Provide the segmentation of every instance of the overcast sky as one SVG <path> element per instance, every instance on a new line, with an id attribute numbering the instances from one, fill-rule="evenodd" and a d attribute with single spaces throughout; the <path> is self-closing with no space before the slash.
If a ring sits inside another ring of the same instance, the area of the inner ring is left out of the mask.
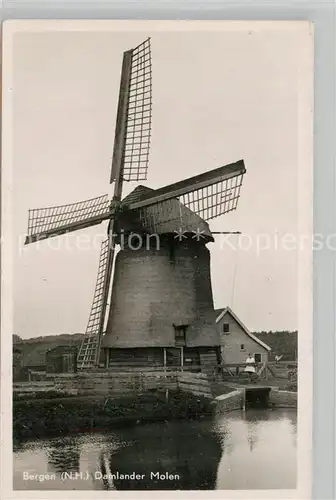
<path id="1" fill-rule="evenodd" d="M 112 192 L 109 180 L 122 52 L 137 45 L 148 36 L 152 36 L 153 93 L 153 129 L 149 173 L 146 185 L 156 188 L 243 158 L 247 169 L 237 210 L 210 222 L 210 229 L 218 231 L 242 231 L 240 250 L 235 250 L 237 235 L 225 243 L 220 236 L 210 245 L 212 278 L 215 307 L 231 306 L 250 330 L 297 329 L 297 252 L 275 244 L 286 234 L 298 235 L 297 191 L 298 105 L 297 100 L 300 33 L 289 24 L 265 29 L 251 25 L 249 29 L 214 32 L 56 32 L 15 34 L 13 45 L 14 233 L 16 245 L 14 268 L 15 284 L 14 332 L 24 338 L 50 334 L 84 332 L 89 315 L 98 264 L 99 246 L 91 244 L 76 249 L 74 235 L 65 242 L 62 236 L 37 245 L 21 246 L 27 225 L 28 209 L 69 203 Z M 100 240 L 105 237 L 105 224 L 80 232 Z M 257 241 L 265 239 L 268 234 L 270 248 L 257 252 Z M 126 186 L 125 195 L 137 185 L 133 183 Z"/>

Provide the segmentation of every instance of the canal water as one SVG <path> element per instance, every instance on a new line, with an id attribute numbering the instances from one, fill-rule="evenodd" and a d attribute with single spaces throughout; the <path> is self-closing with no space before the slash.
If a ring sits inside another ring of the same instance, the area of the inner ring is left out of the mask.
<path id="1" fill-rule="evenodd" d="M 296 489 L 296 451 L 297 415 L 295 410 L 250 410 L 246 412 L 237 411 L 218 417 L 213 420 L 161 422 L 108 432 L 86 433 L 57 438 L 24 441 L 14 445 L 14 470 L 13 489 L 18 490 L 76 490 L 179 489 L 183 490 L 214 489 Z"/>

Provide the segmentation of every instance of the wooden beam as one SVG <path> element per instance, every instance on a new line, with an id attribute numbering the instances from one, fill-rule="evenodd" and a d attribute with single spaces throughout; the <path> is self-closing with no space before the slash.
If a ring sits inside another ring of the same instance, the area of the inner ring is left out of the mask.
<path id="1" fill-rule="evenodd" d="M 110 348 L 107 348 L 105 351 L 105 368 L 108 369 L 109 369 L 110 353 Z"/>
<path id="2" fill-rule="evenodd" d="M 120 199 L 121 195 L 122 181 L 123 159 L 125 146 L 127 122 L 129 91 L 131 73 L 132 59 L 132 50 L 124 52 L 122 67 L 117 114 L 115 132 L 114 145 L 111 170 L 110 183 L 114 181 L 116 182 L 115 189 L 115 199 Z"/>
<path id="3" fill-rule="evenodd" d="M 244 161 L 240 159 L 240 161 L 198 175 L 158 189 L 143 197 L 140 201 L 132 203 L 127 207 L 132 210 L 144 207 L 181 196 L 188 193 L 229 179 L 245 173 L 246 171 Z"/>
<path id="4" fill-rule="evenodd" d="M 111 289 L 112 275 L 112 271 L 114 259 L 115 249 L 115 241 L 116 239 L 113 233 L 114 229 L 114 219 L 111 220 L 111 225 L 109 229 L 108 240 L 108 247 L 107 264 L 104 278 L 103 293 L 103 297 L 101 313 L 98 332 L 98 340 L 96 358 L 96 366 L 99 362 L 99 356 L 101 344 L 102 337 L 106 318 L 106 314 L 109 292 L 113 293 Z"/>
<path id="5" fill-rule="evenodd" d="M 117 203 L 121 201 L 123 182 L 123 166 L 127 127 L 128 103 L 132 63 L 132 50 L 124 52 L 120 86 L 118 107 L 115 132 L 115 137 L 113 154 L 110 183 L 115 181 L 113 201 Z M 103 333 L 106 316 L 107 305 L 109 293 L 112 293 L 111 284 L 113 281 L 112 273 L 114 258 L 114 253 L 115 238 L 114 234 L 115 220 L 111 218 L 110 225 L 108 229 L 108 238 L 109 238 L 107 267 L 104 280 L 102 308 L 98 333 L 99 338 L 97 351 L 96 364 L 99 362 L 99 356 L 101 340 Z"/>

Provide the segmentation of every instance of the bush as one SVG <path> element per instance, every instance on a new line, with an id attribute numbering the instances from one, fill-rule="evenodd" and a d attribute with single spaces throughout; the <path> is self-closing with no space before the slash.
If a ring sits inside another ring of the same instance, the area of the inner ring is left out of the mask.
<path id="1" fill-rule="evenodd" d="M 285 386 L 284 390 L 286 390 L 292 392 L 297 392 L 298 390 L 298 386 L 297 381 L 293 381 L 295 382 L 291 382 Z"/>
<path id="2" fill-rule="evenodd" d="M 66 397 L 68 399 L 50 398 L 49 393 L 45 393 L 46 397 L 26 398 L 18 398 L 14 400 L 13 411 L 13 429 L 14 437 L 18 438 L 34 436 L 39 437 L 46 435 L 60 435 L 72 432 L 87 432 L 98 428 L 110 429 L 115 426 L 128 425 L 140 422 L 186 418 L 197 418 L 211 413 L 212 408 L 208 399 L 179 391 L 172 391 L 167 400 L 164 393 L 146 393 L 140 396 L 112 398 L 114 399 L 102 398 Z"/>

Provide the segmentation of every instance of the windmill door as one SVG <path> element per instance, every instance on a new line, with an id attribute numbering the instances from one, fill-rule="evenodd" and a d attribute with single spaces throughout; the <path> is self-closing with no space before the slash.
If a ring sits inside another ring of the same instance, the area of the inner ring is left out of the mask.
<path id="1" fill-rule="evenodd" d="M 175 348 L 166 348 L 166 365 L 167 367 L 171 367 L 172 369 L 177 368 L 182 366 L 182 349 L 177 347 Z"/>

